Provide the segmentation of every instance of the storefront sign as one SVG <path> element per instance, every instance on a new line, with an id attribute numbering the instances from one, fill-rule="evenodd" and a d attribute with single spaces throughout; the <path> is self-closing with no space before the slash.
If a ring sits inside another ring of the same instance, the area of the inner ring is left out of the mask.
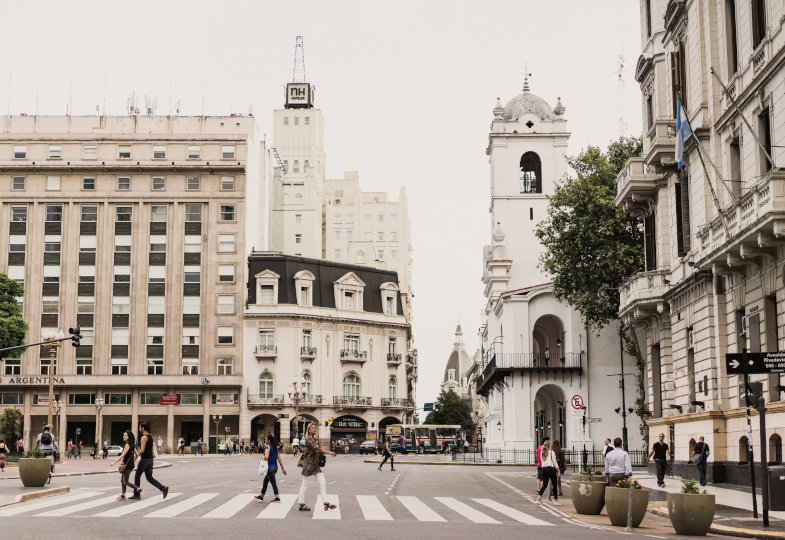
<path id="1" fill-rule="evenodd" d="M 25 384 L 49 384 L 49 376 L 19 376 L 13 377 L 0 378 L 0 384 L 12 385 Z M 59 384 L 65 384 L 65 379 L 61 377 L 53 376 L 53 382 Z"/>
<path id="2" fill-rule="evenodd" d="M 162 395 L 160 398 L 160 405 L 179 405 L 179 396 L 175 395 L 174 396 L 168 395 Z"/>
<path id="3" fill-rule="evenodd" d="M 49 395 L 47 394 L 38 394 L 37 404 L 40 405 L 48 405 L 49 403 Z"/>
<path id="4" fill-rule="evenodd" d="M 340 417 L 334 419 L 332 426 L 334 431 L 357 432 L 365 432 L 367 428 L 367 422 L 356 416 L 347 415 Z"/>
<path id="5" fill-rule="evenodd" d="M 234 404 L 235 402 L 233 393 L 215 393 L 216 400 L 216 404 Z"/>

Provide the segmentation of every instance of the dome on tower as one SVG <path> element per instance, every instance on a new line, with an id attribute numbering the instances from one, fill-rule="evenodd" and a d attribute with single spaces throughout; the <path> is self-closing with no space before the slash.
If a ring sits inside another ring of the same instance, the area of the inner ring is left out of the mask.
<path id="1" fill-rule="evenodd" d="M 526 79 L 524 85 L 522 93 L 510 100 L 504 108 L 503 120 L 513 121 L 518 120 L 523 114 L 530 113 L 537 115 L 542 119 L 549 119 L 553 117 L 554 112 L 550 105 L 543 99 L 531 93 L 528 84 L 528 79 Z"/>

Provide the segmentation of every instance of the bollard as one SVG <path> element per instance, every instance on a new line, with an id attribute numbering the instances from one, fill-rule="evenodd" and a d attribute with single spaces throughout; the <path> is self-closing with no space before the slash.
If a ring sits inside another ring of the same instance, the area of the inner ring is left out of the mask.
<path id="1" fill-rule="evenodd" d="M 633 532 L 633 518 L 634 496 L 634 489 L 632 483 L 629 488 L 628 500 L 628 504 L 627 525 L 625 529 L 626 532 Z M 630 482 L 634 481 L 631 478 Z"/>

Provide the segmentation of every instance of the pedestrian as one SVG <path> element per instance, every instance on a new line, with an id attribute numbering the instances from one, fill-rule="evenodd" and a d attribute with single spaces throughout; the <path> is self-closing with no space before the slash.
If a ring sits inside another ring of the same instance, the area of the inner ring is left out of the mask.
<path id="1" fill-rule="evenodd" d="M 469 445 L 468 440 L 464 440 L 463 443 L 463 449 L 464 453 L 467 453 L 469 449 Z"/>
<path id="2" fill-rule="evenodd" d="M 227 455 L 227 456 L 231 454 L 231 442 L 229 438 L 227 437 L 224 442 L 225 450 L 225 455 Z"/>
<path id="3" fill-rule="evenodd" d="M 335 509 L 335 505 L 328 502 L 326 490 L 326 480 L 320 466 L 320 458 L 322 454 L 327 454 L 335 456 L 335 452 L 322 450 L 317 439 L 317 425 L 314 423 L 309 423 L 306 430 L 302 447 L 303 452 L 299 462 L 302 463 L 302 481 L 298 495 L 299 511 L 309 511 L 312 509 L 305 504 L 305 498 L 307 486 L 314 478 L 318 481 L 320 492 L 324 505 L 324 510 Z"/>
<path id="4" fill-rule="evenodd" d="M 0 472 L 4 472 L 5 466 L 5 458 L 8 451 L 4 438 L 0 438 Z"/>
<path id="5" fill-rule="evenodd" d="M 647 464 L 653 455 L 654 457 L 658 487 L 663 488 L 665 487 L 664 479 L 667 461 L 670 454 L 669 447 L 664 441 L 664 434 L 660 433 L 658 437 L 659 440 L 653 444 L 652 449 L 647 457 Z"/>
<path id="6" fill-rule="evenodd" d="M 560 506 L 558 499 L 557 482 L 560 475 L 555 453 L 552 450 L 552 443 L 547 439 L 542 446 L 540 459 L 542 466 L 542 485 L 538 492 L 538 496 L 536 501 L 537 505 L 542 503 L 542 495 L 547 489 L 549 481 L 551 484 L 551 489 L 553 500 L 553 505 Z"/>
<path id="7" fill-rule="evenodd" d="M 184 451 L 185 443 L 184 439 L 181 435 L 178 440 L 178 455 L 182 456 L 184 455 Z"/>
<path id="8" fill-rule="evenodd" d="M 51 469 L 53 472 L 56 459 L 56 454 L 58 447 L 53 435 L 50 432 L 50 425 L 45 424 L 43 428 L 43 432 L 38 435 L 36 441 L 36 446 L 42 450 L 45 456 L 49 457 L 51 461 Z"/>
<path id="9" fill-rule="evenodd" d="M 19 439 L 16 444 L 17 450 L 20 456 L 24 456 L 24 441 L 23 439 Z"/>
<path id="10" fill-rule="evenodd" d="M 157 444 L 158 455 L 161 456 L 162 455 L 162 451 L 163 441 L 161 437 L 159 436 L 157 443 Z"/>
<path id="11" fill-rule="evenodd" d="M 129 481 L 131 472 L 134 470 L 135 456 L 135 439 L 131 430 L 125 430 L 123 434 L 124 448 L 122 453 L 115 461 L 111 463 L 110 467 L 114 467 L 118 462 L 122 462 L 119 471 L 121 475 L 121 493 L 118 498 L 118 500 L 126 499 L 126 489 L 128 485 L 140 494 L 142 490 L 138 488 L 138 485 L 131 484 Z"/>
<path id="12" fill-rule="evenodd" d="M 706 476 L 707 464 L 707 460 L 710 453 L 709 445 L 705 441 L 704 435 L 699 437 L 699 442 L 695 445 L 693 453 L 692 461 L 697 467 L 699 475 L 700 486 L 706 486 L 707 482 Z"/>
<path id="13" fill-rule="evenodd" d="M 604 472 L 610 486 L 615 487 L 618 481 L 630 478 L 632 474 L 631 464 L 629 455 L 626 451 L 622 449 L 622 440 L 618 437 L 614 439 L 614 450 L 607 453 L 605 457 L 605 467 Z"/>
<path id="14" fill-rule="evenodd" d="M 260 494 L 254 498 L 260 501 L 263 500 L 267 489 L 268 483 L 272 485 L 274 496 L 273 502 L 277 503 L 281 502 L 275 477 L 279 464 L 284 475 L 287 474 L 278 450 L 278 442 L 273 434 L 267 434 L 266 443 L 263 459 L 267 462 L 268 466 L 267 473 L 264 478 Z"/>
<path id="15" fill-rule="evenodd" d="M 78 459 L 81 459 L 82 455 L 82 451 L 83 445 L 81 441 L 80 440 L 77 444 L 77 455 Z"/>
<path id="16" fill-rule="evenodd" d="M 537 470 L 537 492 L 539 492 L 543 478 L 542 473 L 541 451 L 543 446 L 546 441 L 549 441 L 549 437 L 545 436 L 542 443 L 536 450 L 537 464 L 536 462 Z"/>
<path id="17" fill-rule="evenodd" d="M 564 452 L 562 448 L 559 440 L 554 440 L 552 446 L 552 451 L 555 455 L 558 467 L 559 473 L 557 480 L 558 490 L 558 494 L 561 498 L 563 496 L 562 485 L 561 480 L 566 470 L 566 458 Z"/>
<path id="18" fill-rule="evenodd" d="M 391 466 L 391 471 L 395 471 L 394 466 L 394 459 L 391 450 L 391 441 L 390 436 L 386 436 L 384 446 L 383 455 L 383 459 L 377 469 L 381 471 L 384 464 L 389 457 Z"/>
<path id="19" fill-rule="evenodd" d="M 104 438 L 102 449 L 102 459 L 107 459 L 108 455 L 108 440 Z"/>
<path id="20" fill-rule="evenodd" d="M 300 441 L 297 435 L 296 434 L 292 441 L 293 451 L 293 456 L 297 456 L 300 450 Z"/>
<path id="21" fill-rule="evenodd" d="M 71 459 L 73 456 L 74 445 L 71 439 L 69 439 L 67 443 L 67 459 Z"/>
<path id="22" fill-rule="evenodd" d="M 549 365 L 550 355 L 550 351 L 548 347 L 546 347 L 544 357 L 545 355 L 545 366 L 548 367 Z"/>
<path id="23" fill-rule="evenodd" d="M 134 483 L 135 484 L 134 493 L 131 499 L 140 499 L 142 490 L 140 486 L 140 481 L 143 473 L 149 483 L 160 490 L 163 495 L 163 500 L 167 497 L 170 487 L 161 485 L 153 476 L 154 457 L 153 454 L 153 439 L 149 432 L 150 426 L 149 422 L 144 421 L 139 425 L 140 438 L 139 449 L 135 452 L 136 456 L 140 458 L 136 471 Z"/>
<path id="24" fill-rule="evenodd" d="M 611 443 L 611 439 L 607 437 L 604 441 L 603 458 L 610 452 L 614 450 L 614 448 L 612 444 Z"/>
<path id="25" fill-rule="evenodd" d="M 203 438 L 199 437 L 198 442 L 198 451 L 200 456 L 204 455 L 203 454 L 203 450 L 202 446 L 203 444 L 202 439 Z"/>

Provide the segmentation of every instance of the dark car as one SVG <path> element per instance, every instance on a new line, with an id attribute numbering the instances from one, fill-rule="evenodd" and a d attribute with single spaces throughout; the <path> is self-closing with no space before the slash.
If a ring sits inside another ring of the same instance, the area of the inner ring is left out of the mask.
<path id="1" fill-rule="evenodd" d="M 359 449 L 359 454 L 377 454 L 376 441 L 368 441 L 364 441 L 360 444 Z"/>

